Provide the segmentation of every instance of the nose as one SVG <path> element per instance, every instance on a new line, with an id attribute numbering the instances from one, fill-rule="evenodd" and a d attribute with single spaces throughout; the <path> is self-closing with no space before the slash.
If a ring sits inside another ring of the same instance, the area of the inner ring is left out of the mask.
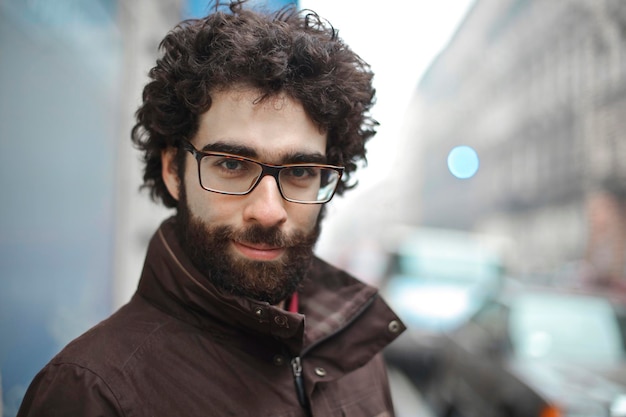
<path id="1" fill-rule="evenodd" d="M 287 220 L 287 213 L 285 207 L 286 202 L 282 197 L 275 178 L 270 175 L 265 175 L 252 192 L 246 196 L 246 204 L 243 214 L 245 222 L 255 222 L 266 228 L 277 226 L 283 223 Z"/>

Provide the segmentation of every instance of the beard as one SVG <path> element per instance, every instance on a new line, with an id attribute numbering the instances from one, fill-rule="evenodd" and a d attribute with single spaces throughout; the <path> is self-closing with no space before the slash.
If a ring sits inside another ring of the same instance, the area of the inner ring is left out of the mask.
<path id="1" fill-rule="evenodd" d="M 304 278 L 313 258 L 313 248 L 320 234 L 320 216 L 313 230 L 307 233 L 298 232 L 288 236 L 277 227 L 265 228 L 259 225 L 253 225 L 239 230 L 223 225 L 208 225 L 189 211 L 183 184 L 178 205 L 176 227 L 179 240 L 184 251 L 196 268 L 216 287 L 224 292 L 253 299 L 275 305 L 291 296 Z M 230 248 L 233 241 L 244 242 L 252 244 L 266 244 L 272 247 L 281 247 L 286 249 L 281 257 L 274 261 L 258 261 L 235 255 Z"/>

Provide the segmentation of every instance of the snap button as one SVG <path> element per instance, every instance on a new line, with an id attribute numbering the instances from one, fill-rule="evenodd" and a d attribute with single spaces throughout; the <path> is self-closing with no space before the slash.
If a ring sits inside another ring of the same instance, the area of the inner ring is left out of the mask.
<path id="1" fill-rule="evenodd" d="M 388 330 L 392 333 L 397 333 L 399 332 L 401 328 L 400 324 L 397 320 L 393 320 L 389 323 L 388 328 Z"/>
<path id="2" fill-rule="evenodd" d="M 255 307 L 254 313 L 257 317 L 261 318 L 263 315 L 263 309 L 262 309 L 258 307 L 256 309 Z"/>
<path id="3" fill-rule="evenodd" d="M 285 357 L 282 355 L 278 355 L 278 354 L 273 357 L 273 361 L 274 365 L 279 366 L 280 366 L 284 365 L 285 361 Z"/>
<path id="4" fill-rule="evenodd" d="M 287 319 L 285 316 L 279 315 L 274 317 L 274 321 L 278 326 L 282 327 L 286 327 L 287 325 Z"/>
<path id="5" fill-rule="evenodd" d="M 327 374 L 325 369 L 321 367 L 316 367 L 314 371 L 317 376 L 323 377 Z"/>

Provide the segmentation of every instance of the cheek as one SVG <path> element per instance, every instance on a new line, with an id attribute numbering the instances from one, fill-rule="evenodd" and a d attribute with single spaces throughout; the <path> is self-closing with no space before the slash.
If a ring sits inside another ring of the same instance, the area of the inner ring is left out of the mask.
<path id="1" fill-rule="evenodd" d="M 295 204 L 289 212 L 289 216 L 293 223 L 296 228 L 302 230 L 307 231 L 311 231 L 315 226 L 321 210 L 321 205 L 305 205 Z"/>
<path id="2" fill-rule="evenodd" d="M 201 189 L 198 186 L 196 190 L 190 190 L 188 186 L 187 190 L 187 194 L 188 207 L 192 215 L 200 219 L 206 224 L 228 224 L 233 222 L 233 218 L 237 210 L 236 204 L 229 202 L 227 197 Z"/>
<path id="3" fill-rule="evenodd" d="M 213 201 L 218 195 L 202 189 L 199 183 L 196 170 L 187 169 L 184 182 L 185 198 L 189 212 L 191 213 L 193 217 L 200 219 L 207 224 L 211 223 L 217 220 L 218 213 L 214 213 L 214 208 L 218 208 L 221 207 L 221 203 Z"/>
<path id="4" fill-rule="evenodd" d="M 241 227 L 243 210 L 245 201 L 243 196 L 232 196 L 215 193 L 202 189 L 198 183 L 191 182 L 186 184 L 185 189 L 188 208 L 191 214 L 195 217 L 201 220 L 204 224 L 213 226 L 222 225 L 226 225 L 236 227 Z"/>

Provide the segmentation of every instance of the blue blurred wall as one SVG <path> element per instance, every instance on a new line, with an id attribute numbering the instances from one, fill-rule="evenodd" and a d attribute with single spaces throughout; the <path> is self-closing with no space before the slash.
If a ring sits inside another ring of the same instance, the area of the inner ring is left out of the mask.
<path id="1" fill-rule="evenodd" d="M 110 313 L 113 226 L 117 84 L 119 76 L 120 44 L 114 23 L 116 8 L 114 0 L 62 1 L 34 1 L 6 0 L 0 3 L 0 192 L 2 196 L 0 223 L 0 367 L 5 417 L 14 416 L 26 388 L 37 371 L 67 342 Z"/>

